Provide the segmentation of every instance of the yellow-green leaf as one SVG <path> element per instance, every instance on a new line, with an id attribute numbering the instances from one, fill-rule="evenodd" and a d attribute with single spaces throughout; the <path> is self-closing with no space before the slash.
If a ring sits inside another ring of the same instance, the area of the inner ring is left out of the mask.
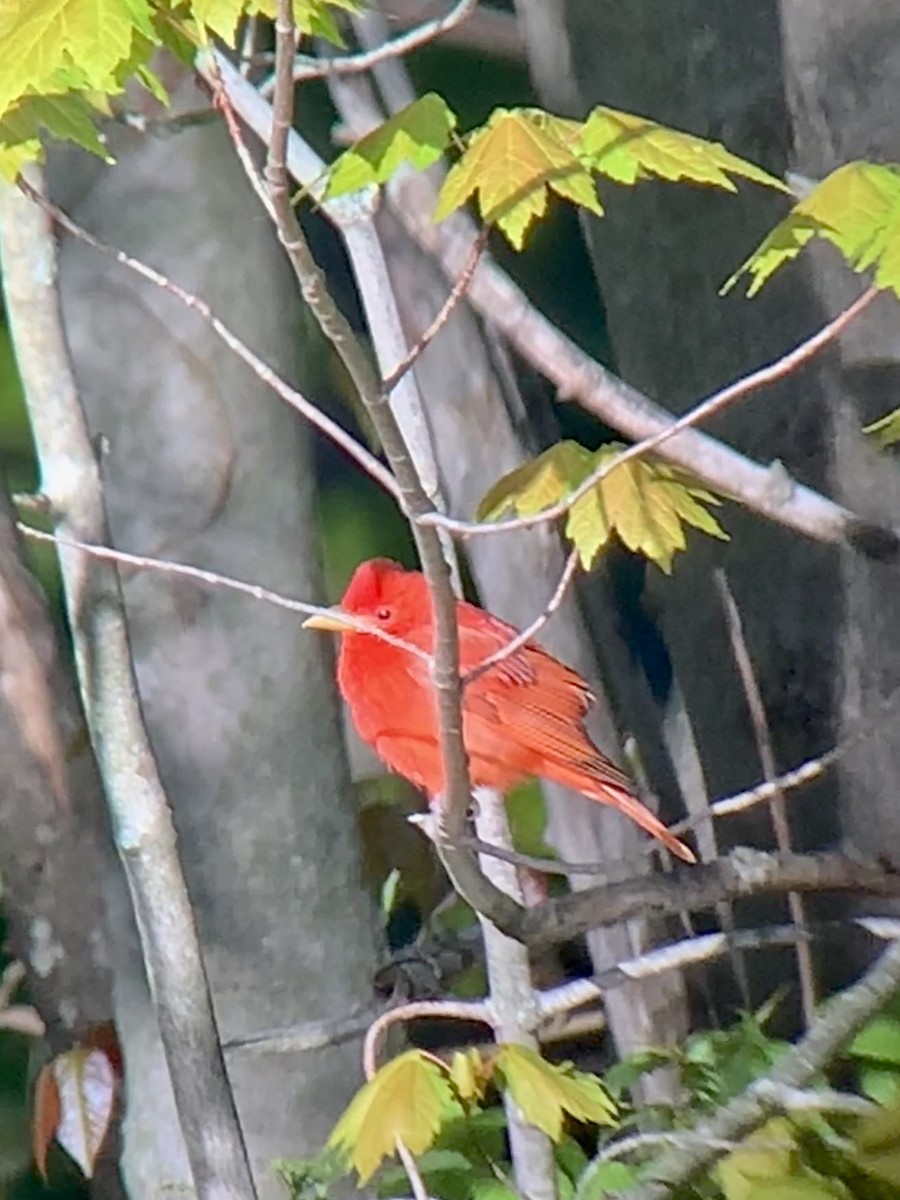
<path id="1" fill-rule="evenodd" d="M 233 46 L 238 20 L 242 14 L 261 14 L 274 20 L 277 10 L 277 0 L 192 0 L 192 13 L 199 26 L 208 29 Z M 335 10 L 356 13 L 362 10 L 362 0 L 294 0 L 294 19 L 297 30 L 302 34 L 312 37 L 322 37 L 339 46 L 344 45 L 335 20 Z"/>
<path id="2" fill-rule="evenodd" d="M 58 69 L 74 66 L 84 75 L 84 87 L 107 91 L 115 88 L 115 69 L 130 54 L 133 33 L 136 28 L 147 37 L 153 36 L 148 0 L 5 0 L 0 5 L 0 44 L 3 48 L 3 70 L 0 74 L 0 113 L 4 113 L 19 98 L 29 93 L 46 93 Z"/>
<path id="3" fill-rule="evenodd" d="M 900 407 L 864 428 L 864 433 L 869 434 L 880 448 L 885 449 L 900 441 Z"/>
<path id="4" fill-rule="evenodd" d="M 522 248 L 525 235 L 533 220 L 545 213 L 549 189 L 599 215 L 603 212 L 590 171 L 581 162 L 576 151 L 578 125 L 535 109 L 500 109 L 495 110 L 486 124 L 472 135 L 461 158 L 451 169 L 441 189 L 433 219 L 439 222 L 471 198 L 476 198 L 482 219 L 489 224 L 497 224 L 517 250 Z"/>
<path id="5" fill-rule="evenodd" d="M 383 1160 L 395 1152 L 397 1137 L 401 1139 L 412 1154 L 421 1154 L 431 1146 L 444 1123 L 462 1114 L 462 1108 L 455 1096 L 446 1073 L 433 1059 L 420 1051 L 412 1050 L 393 1060 L 380 1070 L 355 1096 L 330 1135 L 328 1145 L 345 1153 L 359 1174 L 361 1183 L 366 1183 Z"/>
<path id="6" fill-rule="evenodd" d="M 595 170 L 622 184 L 631 185 L 649 176 L 672 181 L 683 179 L 732 191 L 737 190 L 731 176 L 738 176 L 783 191 L 789 190 L 784 183 L 759 167 L 733 154 L 721 145 L 690 134 L 662 126 L 647 118 L 605 107 L 597 107 L 587 118 L 581 136 L 581 147 L 584 159 Z"/>
<path id="7" fill-rule="evenodd" d="M 719 1182 L 727 1200 L 750 1200 L 752 1190 L 761 1185 L 767 1185 L 791 1175 L 797 1165 L 798 1158 L 795 1132 L 786 1118 L 778 1117 L 770 1120 L 759 1130 L 745 1139 L 739 1147 L 720 1161 L 716 1170 Z"/>
<path id="8" fill-rule="evenodd" d="M 490 489 L 478 506 L 477 517 L 478 521 L 493 521 L 512 510 L 521 516 L 532 516 L 553 505 L 577 487 L 591 471 L 592 454 L 579 444 L 569 439 L 555 444 L 535 459 L 505 475 Z"/>
<path id="9" fill-rule="evenodd" d="M 606 445 L 594 454 L 572 441 L 557 443 L 537 458 L 499 479 L 478 507 L 478 520 L 494 520 L 510 510 L 523 517 L 534 516 L 572 494 L 598 467 L 609 466 L 607 473 L 571 506 L 566 519 L 565 534 L 575 544 L 584 568 L 589 568 L 614 532 L 630 551 L 644 555 L 669 574 L 675 554 L 686 547 L 685 525 L 726 541 L 728 536 L 708 507 L 722 502 L 689 473 L 648 456 L 612 466 L 623 447 L 619 442 Z"/>
<path id="10" fill-rule="evenodd" d="M 723 286 L 723 292 L 731 288 L 742 275 L 749 274 L 748 296 L 754 296 L 776 270 L 795 257 L 814 236 L 835 246 L 854 270 L 860 272 L 874 268 L 874 285 L 900 294 L 900 168 L 858 161 L 844 165 L 830 175 L 792 209 L 791 213 L 771 231 L 758 248 Z"/>
<path id="11" fill-rule="evenodd" d="M 458 1095 L 465 1101 L 478 1100 L 484 1095 L 492 1065 L 485 1062 L 477 1048 L 471 1047 L 463 1052 L 455 1052 L 450 1063 L 450 1080 Z"/>
<path id="12" fill-rule="evenodd" d="M 456 123 L 456 116 L 441 97 L 429 92 L 409 105 L 342 154 L 332 166 L 325 194 L 328 198 L 353 192 L 369 185 L 386 183 L 404 162 L 422 171 L 438 160 L 448 144 Z"/>
<path id="13" fill-rule="evenodd" d="M 615 1125 L 617 1115 L 616 1105 L 598 1077 L 574 1070 L 571 1064 L 552 1065 L 529 1047 L 507 1044 L 500 1047 L 496 1059 L 496 1068 L 502 1074 L 507 1090 L 527 1121 L 556 1141 L 562 1136 L 564 1114 L 568 1114 L 577 1120 L 606 1125 Z"/>

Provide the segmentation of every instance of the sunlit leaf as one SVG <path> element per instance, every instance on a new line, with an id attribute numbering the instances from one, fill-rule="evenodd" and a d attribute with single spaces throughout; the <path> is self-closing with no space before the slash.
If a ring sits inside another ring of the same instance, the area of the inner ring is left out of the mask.
<path id="1" fill-rule="evenodd" d="M 737 190 L 731 176 L 737 176 L 783 191 L 789 190 L 784 183 L 759 167 L 733 154 L 721 145 L 690 134 L 662 126 L 647 118 L 605 107 L 594 108 L 585 122 L 580 141 L 583 154 L 595 170 L 623 184 L 629 185 L 650 176 L 672 181 L 685 180 L 733 191 Z"/>
<path id="2" fill-rule="evenodd" d="M 3 48 L 3 70 L 0 74 L 0 113 L 4 113 L 19 98 L 29 93 L 45 93 L 56 88 L 53 76 L 61 69 L 76 67 L 83 78 L 81 86 L 106 91 L 116 88 L 114 77 L 117 66 L 129 56 L 135 27 L 147 38 L 155 37 L 147 0 L 29 0 L 25 3 L 0 3 L 0 44 Z"/>
<path id="3" fill-rule="evenodd" d="M 432 1145 L 443 1123 L 463 1113 L 446 1073 L 431 1057 L 413 1049 L 393 1060 L 380 1070 L 356 1095 L 330 1135 L 328 1143 L 346 1154 L 359 1174 L 361 1183 L 367 1182 L 382 1161 L 395 1152 L 397 1137 L 401 1139 L 412 1154 L 421 1154 Z"/>
<path id="4" fill-rule="evenodd" d="M 274 19 L 277 12 L 277 0 L 192 0 L 192 13 L 199 25 L 218 35 L 233 47 L 239 17 L 243 14 L 260 14 Z M 335 18 L 336 11 L 359 13 L 363 6 L 362 0 L 294 0 L 294 18 L 297 31 L 311 37 L 322 37 L 339 46 L 344 46 Z"/>
<path id="5" fill-rule="evenodd" d="M 485 125 L 472 136 L 462 157 L 451 169 L 442 187 L 434 216 L 435 221 L 442 220 L 470 199 L 477 199 L 480 215 L 485 222 L 498 225 L 516 249 L 521 249 L 528 229 L 534 219 L 544 215 L 550 190 L 599 215 L 603 212 L 591 173 L 580 160 L 574 148 L 579 125 L 535 109 L 495 110 Z"/>
<path id="6" fill-rule="evenodd" d="M 740 1147 L 722 1159 L 715 1170 L 726 1200 L 749 1200 L 754 1189 L 761 1185 L 768 1186 L 791 1175 L 797 1166 L 797 1149 L 795 1133 L 787 1118 L 779 1117 L 770 1120 L 760 1129 L 746 1138 Z"/>
<path id="7" fill-rule="evenodd" d="M 57 1056 L 52 1065 L 60 1099 L 60 1117 L 56 1133 L 57 1140 L 80 1167 L 86 1178 L 91 1178 L 98 1153 L 108 1130 L 116 1094 L 116 1075 L 109 1058 L 100 1048 L 78 1047 Z"/>
<path id="8" fill-rule="evenodd" d="M 756 250 L 724 285 L 723 291 L 730 289 L 745 273 L 750 275 L 747 296 L 753 296 L 784 263 L 796 257 L 812 238 L 818 237 L 834 245 L 853 269 L 860 272 L 872 269 L 874 286 L 892 290 L 900 296 L 900 167 L 881 165 L 858 161 L 839 167 L 793 208 L 788 217 L 777 225 Z"/>
<path id="9" fill-rule="evenodd" d="M 568 1114 L 577 1120 L 606 1125 L 615 1125 L 617 1112 L 616 1105 L 599 1079 L 595 1076 L 574 1070 L 571 1064 L 551 1064 L 530 1048 L 506 1043 L 497 1051 L 496 1068 L 502 1074 L 506 1088 L 527 1121 L 544 1132 L 556 1142 L 562 1134 L 564 1116 Z"/>
<path id="10" fill-rule="evenodd" d="M 883 449 L 890 447 L 900 441 L 900 408 L 897 408 L 864 428 L 865 433 L 871 436 L 878 446 Z"/>
<path id="11" fill-rule="evenodd" d="M 615 1195 L 634 1186 L 638 1179 L 637 1169 L 630 1164 L 618 1161 L 607 1161 L 588 1168 L 588 1173 L 584 1179 L 579 1181 L 578 1194 L 582 1200 L 605 1200 L 610 1195 Z"/>
<path id="12" fill-rule="evenodd" d="M 686 525 L 723 540 L 729 538 L 707 506 L 719 505 L 721 500 L 687 472 L 645 455 L 612 468 L 569 509 L 564 530 L 577 549 L 583 565 L 588 569 L 614 532 L 627 548 L 650 559 L 668 574 L 675 554 L 686 547 Z M 559 442 L 534 460 L 499 479 L 478 507 L 478 520 L 494 520 L 510 510 L 523 517 L 533 516 L 565 499 L 599 467 L 612 463 L 624 447 L 618 443 L 608 444 L 593 454 L 573 441 Z"/>
<path id="13" fill-rule="evenodd" d="M 416 100 L 340 155 L 331 168 L 325 196 L 332 197 L 354 192 L 366 186 L 387 182 L 402 164 L 407 163 L 418 170 L 423 170 L 438 160 L 448 144 L 456 124 L 456 116 L 441 97 L 433 93 L 429 93 Z"/>
<path id="14" fill-rule="evenodd" d="M 455 1052 L 450 1063 L 450 1080 L 458 1095 L 465 1101 L 479 1100 L 484 1094 L 491 1070 L 491 1064 L 486 1063 L 478 1049 L 471 1047 L 463 1052 Z"/>

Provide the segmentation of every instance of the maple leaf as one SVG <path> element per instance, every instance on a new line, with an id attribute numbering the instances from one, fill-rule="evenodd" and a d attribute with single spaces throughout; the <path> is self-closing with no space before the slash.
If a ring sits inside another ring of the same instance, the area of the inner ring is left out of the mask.
<path id="1" fill-rule="evenodd" d="M 471 198 L 477 198 L 480 214 L 485 222 L 498 225 L 516 249 L 521 249 L 530 224 L 546 211 L 549 190 L 599 215 L 603 212 L 590 171 L 580 161 L 577 152 L 578 123 L 561 119 L 535 109 L 499 109 L 494 111 L 486 124 L 472 135 L 461 158 L 451 169 L 441 189 L 434 215 L 435 222 L 442 220 Z"/>
<path id="2" fill-rule="evenodd" d="M 892 290 L 900 297 L 900 168 L 857 161 L 839 167 L 793 208 L 788 216 L 771 231 L 760 245 L 723 286 L 722 291 L 727 291 L 745 274 L 749 274 L 748 296 L 754 296 L 777 269 L 795 257 L 814 238 L 821 238 L 836 247 L 854 271 L 861 272 L 874 268 L 875 287 Z"/>
<path id="3" fill-rule="evenodd" d="M 594 108 L 585 122 L 580 137 L 580 148 L 583 158 L 597 171 L 622 184 L 631 185 L 650 176 L 670 181 L 685 180 L 734 192 L 737 188 L 730 176 L 735 175 L 783 191 L 789 190 L 784 183 L 759 167 L 733 154 L 720 144 L 660 125 L 650 119 L 606 107 Z"/>
<path id="4" fill-rule="evenodd" d="M 403 164 L 407 163 L 418 170 L 423 170 L 438 160 L 448 144 L 457 119 L 442 98 L 434 93 L 428 93 L 407 106 L 338 157 L 330 170 L 325 196 L 329 198 L 357 191 L 365 186 L 386 183 Z"/>
<path id="5" fill-rule="evenodd" d="M 489 491 L 476 512 L 479 520 L 494 520 L 511 510 L 521 517 L 533 516 L 567 498 L 600 466 L 610 465 L 609 471 L 572 505 L 567 515 L 565 533 L 577 548 L 584 568 L 589 569 L 614 532 L 627 548 L 654 561 L 666 573 L 670 573 L 674 555 L 686 547 L 685 525 L 724 541 L 728 536 L 706 506 L 716 506 L 722 502 L 690 473 L 648 456 L 628 460 L 617 467 L 611 466 L 624 446 L 613 442 L 592 453 L 573 441 L 562 441 L 499 480 Z"/>
<path id="6" fill-rule="evenodd" d="M 414 1050 L 401 1055 L 383 1067 L 355 1096 L 330 1135 L 328 1145 L 347 1154 L 358 1173 L 361 1183 L 366 1183 L 383 1160 L 394 1153 L 398 1137 L 413 1155 L 419 1155 L 430 1147 L 445 1122 L 462 1114 L 462 1107 L 454 1093 L 446 1073 L 434 1059 L 420 1051 Z"/>
<path id="7" fill-rule="evenodd" d="M 496 1058 L 496 1068 L 502 1075 L 506 1087 L 527 1122 L 546 1133 L 554 1141 L 559 1141 L 562 1135 L 564 1116 L 568 1114 L 580 1121 L 606 1125 L 616 1125 L 617 1107 L 601 1082 L 596 1076 L 574 1070 L 571 1063 L 551 1064 L 532 1048 L 507 1043 L 499 1048 Z"/>

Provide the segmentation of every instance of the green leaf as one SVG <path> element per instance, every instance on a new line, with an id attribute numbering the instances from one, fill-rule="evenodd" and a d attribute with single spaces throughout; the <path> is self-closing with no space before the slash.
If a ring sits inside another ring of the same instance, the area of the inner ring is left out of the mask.
<path id="1" fill-rule="evenodd" d="M 662 126 L 646 118 L 606 107 L 594 108 L 585 122 L 580 141 L 583 158 L 595 170 L 622 184 L 631 185 L 649 176 L 671 181 L 684 180 L 716 187 L 733 192 L 737 190 L 731 176 L 737 176 L 783 191 L 790 191 L 784 183 L 759 167 L 733 154 L 718 143 Z"/>
<path id="2" fill-rule="evenodd" d="M 462 157 L 450 170 L 440 192 L 433 220 L 441 221 L 471 198 L 477 199 L 480 214 L 485 223 L 498 225 L 515 249 L 521 249 L 527 232 L 534 219 L 542 216 L 547 208 L 548 189 L 600 216 L 603 212 L 590 171 L 580 160 L 577 153 L 578 123 L 555 117 L 538 109 L 513 109 L 497 108 L 486 124 L 471 135 Z"/>
<path id="3" fill-rule="evenodd" d="M 3 48 L 3 71 L 0 75 L 0 114 L 4 114 L 15 101 L 29 93 L 42 94 L 59 89 L 54 77 L 60 69 L 75 68 L 83 76 L 82 88 L 106 92 L 119 90 L 115 80 L 116 67 L 130 55 L 133 35 L 136 28 L 147 38 L 155 38 L 147 0 L 27 0 L 26 3 L 0 4 L 0 44 Z"/>
<path id="4" fill-rule="evenodd" d="M 473 1181 L 472 1190 L 472 1200 L 522 1200 L 512 1186 L 494 1178 L 480 1178 Z"/>
<path id="5" fill-rule="evenodd" d="M 605 1200 L 608 1195 L 623 1192 L 635 1185 L 640 1175 L 634 1166 L 618 1161 L 608 1161 L 589 1165 L 576 1190 L 580 1200 Z"/>
<path id="6" fill-rule="evenodd" d="M 274 20 L 277 10 L 276 0 L 192 0 L 192 13 L 199 26 L 212 31 L 233 47 L 239 17 L 243 14 L 261 14 Z M 323 37 L 337 46 L 344 46 L 335 18 L 335 10 L 351 13 L 362 12 L 363 5 L 362 0 L 294 0 L 294 18 L 296 27 L 299 32 L 310 37 Z"/>
<path id="7" fill-rule="evenodd" d="M 847 1053 L 855 1057 L 900 1064 L 900 1022 L 888 1016 L 876 1016 L 860 1031 L 849 1045 Z"/>
<path id="8" fill-rule="evenodd" d="M 0 172 L 12 181 L 25 162 L 39 157 L 41 152 L 41 134 L 46 133 L 57 139 L 72 142 L 108 161 L 112 161 L 102 142 L 94 121 L 96 110 L 83 95 L 73 92 L 66 95 L 52 95 L 48 96 L 28 95 L 19 100 L 0 120 Z"/>
<path id="9" fill-rule="evenodd" d="M 590 474 L 593 457 L 589 451 L 574 441 L 564 439 L 530 462 L 526 463 L 505 475 L 493 485 L 477 507 L 476 519 L 480 521 L 494 521 L 511 511 L 521 516 L 533 516 L 554 504 L 577 487 Z"/>
<path id="10" fill-rule="evenodd" d="M 793 1173 L 797 1165 L 797 1149 L 795 1132 L 789 1121 L 782 1116 L 770 1120 L 760 1129 L 745 1139 L 740 1147 L 722 1159 L 715 1170 L 726 1200 L 750 1200 L 754 1190 L 761 1186 L 775 1186 Z"/>
<path id="11" fill-rule="evenodd" d="M 857 161 L 838 168 L 792 209 L 788 217 L 777 225 L 756 250 L 724 285 L 722 291 L 727 291 L 745 274 L 750 274 L 747 296 L 754 296 L 776 270 L 796 256 L 816 236 L 835 246 L 854 270 L 860 272 L 874 268 L 873 281 L 876 287 L 892 290 L 900 296 L 900 168 Z"/>
<path id="12" fill-rule="evenodd" d="M 365 1184 L 383 1160 L 395 1152 L 397 1137 L 401 1138 L 411 1153 L 417 1155 L 430 1148 L 443 1124 L 463 1112 L 446 1074 L 432 1058 L 420 1051 L 414 1050 L 403 1054 L 386 1065 L 358 1092 L 333 1130 L 327 1144 L 346 1153 L 358 1173 L 361 1183 Z"/>
<path id="13" fill-rule="evenodd" d="M 589 569 L 614 532 L 628 549 L 642 554 L 669 574 L 674 554 L 686 547 L 686 525 L 722 540 L 729 538 L 706 505 L 718 505 L 721 501 L 687 472 L 648 456 L 630 460 L 612 469 L 570 507 L 564 532 L 577 548 L 583 565 Z M 478 520 L 493 520 L 511 509 L 521 517 L 533 516 L 569 496 L 597 467 L 613 463 L 624 445 L 613 442 L 592 454 L 575 442 L 564 440 L 500 479 L 483 499 L 477 510 Z"/>
<path id="14" fill-rule="evenodd" d="M 506 1043 L 497 1051 L 496 1068 L 502 1074 L 507 1090 L 527 1121 L 556 1141 L 562 1136 L 564 1114 L 568 1113 L 577 1120 L 606 1125 L 615 1125 L 617 1115 L 616 1105 L 600 1080 L 595 1076 L 576 1071 L 570 1064 L 555 1065 L 548 1062 L 531 1048 Z"/>
<path id="15" fill-rule="evenodd" d="M 863 432 L 871 436 L 880 449 L 886 449 L 900 441 L 900 408 L 897 408 L 864 428 Z"/>
<path id="16" fill-rule="evenodd" d="M 457 122 L 456 116 L 441 97 L 432 92 L 416 100 L 340 155 L 331 168 L 325 195 L 329 198 L 357 191 L 364 187 L 387 182 L 405 162 L 418 170 L 424 170 L 438 160 L 447 146 Z"/>
<path id="17" fill-rule="evenodd" d="M 382 916 L 386 918 L 390 916 L 396 904 L 398 893 L 398 889 L 401 879 L 401 873 L 399 868 L 393 867 L 382 884 L 380 905 Z"/>
<path id="18" fill-rule="evenodd" d="M 615 1098 L 619 1098 L 645 1075 L 663 1067 L 671 1066 L 679 1059 L 675 1047 L 645 1048 L 632 1054 L 611 1067 L 604 1075 L 604 1084 Z"/>
<path id="19" fill-rule="evenodd" d="M 521 853 L 541 857 L 554 858 L 557 852 L 546 839 L 547 821 L 547 813 L 542 790 L 539 784 L 534 781 L 518 786 L 506 795 L 505 802 L 514 848 Z"/>
<path id="20" fill-rule="evenodd" d="M 859 1085 L 863 1094 L 885 1108 L 900 1106 L 900 1075 L 895 1071 L 876 1066 L 863 1066 L 859 1073 Z"/>

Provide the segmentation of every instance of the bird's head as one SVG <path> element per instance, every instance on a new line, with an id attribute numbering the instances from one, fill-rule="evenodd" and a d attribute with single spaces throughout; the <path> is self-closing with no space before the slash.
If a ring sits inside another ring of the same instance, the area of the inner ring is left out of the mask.
<path id="1" fill-rule="evenodd" d="M 374 559 L 363 563 L 357 568 L 338 606 L 326 614 L 316 614 L 303 623 L 304 628 L 338 632 L 345 635 L 362 632 L 358 625 L 348 622 L 347 617 L 366 624 L 401 639 L 421 622 L 430 610 L 430 601 L 426 581 L 419 572 L 411 571 L 388 559 Z"/>

